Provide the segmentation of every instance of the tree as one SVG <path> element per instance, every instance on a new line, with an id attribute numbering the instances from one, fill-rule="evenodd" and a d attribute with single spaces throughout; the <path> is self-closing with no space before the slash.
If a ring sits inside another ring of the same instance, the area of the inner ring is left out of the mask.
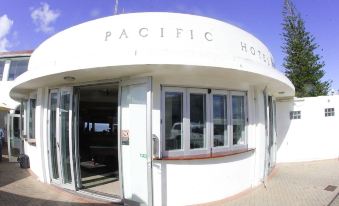
<path id="1" fill-rule="evenodd" d="M 305 28 L 305 23 L 296 9 L 291 0 L 285 0 L 283 10 L 283 32 L 282 34 L 284 42 L 282 49 L 285 54 L 283 66 L 285 67 L 285 74 L 291 81 L 295 87 L 297 97 L 317 96 L 322 95 L 327 95 L 332 81 L 321 81 L 325 73 L 323 69 L 324 63 L 319 55 L 314 52 L 319 46 L 315 43 L 315 39 Z"/>

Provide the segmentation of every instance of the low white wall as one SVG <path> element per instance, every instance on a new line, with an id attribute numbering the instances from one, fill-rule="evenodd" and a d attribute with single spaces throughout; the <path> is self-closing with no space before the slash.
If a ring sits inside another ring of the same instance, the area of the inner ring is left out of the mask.
<path id="1" fill-rule="evenodd" d="M 253 157 L 253 151 L 228 157 L 202 160 L 172 161 L 158 161 L 153 164 L 153 177 L 155 182 L 162 182 L 162 187 L 154 188 L 155 205 L 188 205 L 201 203 L 205 203 L 222 199 L 233 195 L 243 191 L 251 187 L 253 172 L 253 167 L 252 163 Z"/>
<path id="2" fill-rule="evenodd" d="M 35 115 L 35 140 L 36 140 L 35 144 L 30 144 L 26 141 L 25 140 L 24 146 L 25 154 L 29 155 L 30 161 L 30 169 L 37 175 L 39 180 L 41 181 L 45 181 L 44 172 L 43 167 L 44 169 L 44 156 L 42 152 L 42 148 L 44 133 L 42 133 L 43 128 L 44 130 L 43 124 L 44 114 L 44 90 L 42 89 L 38 89 L 37 92 L 36 112 Z"/>
<path id="3" fill-rule="evenodd" d="M 30 166 L 31 171 L 36 175 L 40 181 L 43 181 L 43 173 L 41 165 L 42 164 L 41 159 L 40 149 L 39 146 L 36 146 L 32 144 L 30 144 L 25 141 L 24 143 L 24 147 L 25 153 L 26 154 L 29 156 Z"/>
<path id="4" fill-rule="evenodd" d="M 297 98 L 289 100 L 282 100 L 277 102 L 277 146 L 278 150 L 277 157 L 277 162 L 292 162 L 309 161 L 326 159 L 339 158 L 339 95 L 334 96 L 324 96 L 305 98 Z M 301 119 L 296 119 L 290 120 L 290 111 L 301 111 Z M 329 117 L 325 117 L 325 108 L 335 108 L 335 116 Z"/>

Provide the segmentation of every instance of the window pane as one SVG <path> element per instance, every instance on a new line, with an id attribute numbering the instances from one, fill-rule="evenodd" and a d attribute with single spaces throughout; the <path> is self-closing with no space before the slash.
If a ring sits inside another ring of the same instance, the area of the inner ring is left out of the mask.
<path id="1" fill-rule="evenodd" d="M 5 61 L 0 61 L 0 81 L 2 81 L 4 68 L 5 64 Z"/>
<path id="2" fill-rule="evenodd" d="M 69 148 L 69 126 L 70 120 L 69 116 L 70 112 L 70 93 L 64 90 L 61 94 L 60 117 L 61 115 L 61 141 L 62 155 L 61 153 L 62 161 L 62 166 L 63 170 L 64 183 L 70 183 L 72 182 L 71 171 L 71 162 Z"/>
<path id="3" fill-rule="evenodd" d="M 17 77 L 26 71 L 27 71 L 28 64 L 28 60 L 12 60 L 10 63 L 9 73 L 8 78 L 9 81 L 15 80 Z"/>
<path id="4" fill-rule="evenodd" d="M 214 147 L 223 146 L 228 144 L 227 121 L 227 96 L 225 95 L 213 95 L 213 141 Z"/>
<path id="5" fill-rule="evenodd" d="M 50 98 L 50 127 L 49 131 L 50 139 L 50 150 L 51 154 L 50 155 L 51 159 L 52 171 L 52 178 L 54 179 L 58 179 L 59 177 L 59 173 L 58 171 L 59 167 L 57 157 L 57 149 L 58 145 L 56 138 L 56 134 L 57 114 L 57 102 L 58 98 L 57 93 L 51 93 Z"/>
<path id="6" fill-rule="evenodd" d="M 183 114 L 183 93 L 177 92 L 166 92 L 165 97 L 165 149 L 168 150 L 173 150 L 182 149 L 182 138 L 183 130 L 182 126 Z"/>
<path id="7" fill-rule="evenodd" d="M 206 130 L 205 129 L 205 124 L 206 116 L 205 118 L 206 110 L 206 95 L 204 94 L 190 94 L 190 148 L 193 149 L 200 148 L 204 148 L 206 144 L 205 143 Z"/>
<path id="8" fill-rule="evenodd" d="M 234 145 L 243 144 L 245 143 L 245 113 L 244 96 L 237 96 L 233 95 L 232 98 L 232 113 L 233 133 L 233 143 Z"/>
<path id="9" fill-rule="evenodd" d="M 109 133 L 111 131 L 110 124 L 108 123 L 95 123 L 95 132 Z"/>
<path id="10" fill-rule="evenodd" d="M 35 113 L 36 103 L 36 99 L 30 99 L 29 117 L 29 138 L 35 138 Z"/>

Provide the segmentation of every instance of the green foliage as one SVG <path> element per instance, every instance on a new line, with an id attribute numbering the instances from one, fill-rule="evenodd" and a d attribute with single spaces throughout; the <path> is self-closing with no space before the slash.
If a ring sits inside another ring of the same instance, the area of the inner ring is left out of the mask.
<path id="1" fill-rule="evenodd" d="M 291 1 L 292 0 L 285 0 L 283 11 L 283 32 L 282 34 L 284 42 L 282 49 L 285 54 L 283 66 L 286 68 L 285 73 L 287 77 L 291 80 L 295 87 L 297 97 L 318 96 L 323 95 L 327 95 L 331 84 L 331 81 L 321 81 L 321 80 L 325 73 L 323 69 L 324 63 L 319 55 L 314 53 L 318 46 L 315 42 L 315 38 L 305 29 L 305 23 Z"/>

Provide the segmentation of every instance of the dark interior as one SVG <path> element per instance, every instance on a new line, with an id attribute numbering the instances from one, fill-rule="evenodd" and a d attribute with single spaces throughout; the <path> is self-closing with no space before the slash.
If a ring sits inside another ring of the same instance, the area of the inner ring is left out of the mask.
<path id="1" fill-rule="evenodd" d="M 118 151 L 117 125 L 118 91 L 118 85 L 114 84 L 106 84 L 104 85 L 100 85 L 80 87 L 79 116 L 79 148 L 82 188 L 83 189 L 90 189 L 95 192 L 111 194 L 113 192 L 108 184 L 119 180 Z"/>

